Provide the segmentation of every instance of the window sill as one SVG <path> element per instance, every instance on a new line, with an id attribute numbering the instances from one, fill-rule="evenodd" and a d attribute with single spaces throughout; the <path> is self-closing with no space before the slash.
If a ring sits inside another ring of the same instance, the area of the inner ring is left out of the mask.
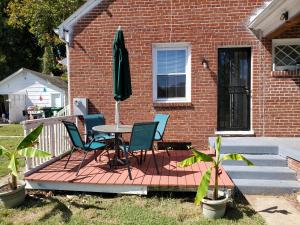
<path id="1" fill-rule="evenodd" d="M 298 69 L 296 70 L 279 71 L 271 71 L 271 77 L 280 78 L 285 78 L 298 77 L 300 74 L 300 69 Z"/>
<path id="2" fill-rule="evenodd" d="M 255 135 L 255 134 L 254 130 L 249 130 L 251 131 L 215 131 L 215 135 L 234 136 L 251 136 Z"/>
<path id="3" fill-rule="evenodd" d="M 189 108 L 194 106 L 193 105 L 191 102 L 154 102 L 153 105 L 153 107 L 158 108 L 162 108 L 169 107 L 174 108 L 181 107 L 185 107 Z"/>

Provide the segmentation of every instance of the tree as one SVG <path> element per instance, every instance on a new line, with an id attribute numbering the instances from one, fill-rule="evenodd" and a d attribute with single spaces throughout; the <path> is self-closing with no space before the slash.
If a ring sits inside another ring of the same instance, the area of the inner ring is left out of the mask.
<path id="1" fill-rule="evenodd" d="M 24 67 L 35 70 L 38 70 L 40 66 L 40 62 L 39 58 L 41 57 L 42 51 L 41 47 L 38 46 L 38 42 L 34 35 L 29 32 L 26 26 L 19 28 L 8 25 L 8 16 L 5 10 L 10 0 L 1 0 L 0 3 L 0 81 L 6 77 L 20 68 Z"/>
<path id="2" fill-rule="evenodd" d="M 49 64 L 43 62 L 43 71 L 47 71 L 50 67 L 52 73 L 57 72 L 57 67 L 53 67 L 52 63 L 53 64 L 58 64 L 55 62 L 49 62 L 50 57 L 48 57 L 50 52 L 49 48 L 52 48 L 51 52 L 58 47 L 57 46 L 61 45 L 61 42 L 53 30 L 58 27 L 61 22 L 62 22 L 74 12 L 80 6 L 86 1 L 83 0 L 11 0 L 8 6 L 9 24 L 17 28 L 29 27 L 29 31 L 37 38 L 39 44 L 44 50 L 44 56 L 49 58 L 43 60 L 44 62 L 48 62 Z M 55 59 L 52 57 L 53 61 Z"/>

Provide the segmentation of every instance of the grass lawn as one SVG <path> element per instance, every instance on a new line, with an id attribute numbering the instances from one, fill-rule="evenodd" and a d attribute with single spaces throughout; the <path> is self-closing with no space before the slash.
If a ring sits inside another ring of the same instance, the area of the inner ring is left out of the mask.
<path id="1" fill-rule="evenodd" d="M 264 220 L 243 202 L 233 204 L 233 206 L 229 206 L 225 218 L 215 221 L 204 219 L 201 215 L 201 209 L 193 204 L 193 194 L 182 194 L 151 194 L 147 197 L 141 196 L 95 195 L 73 195 L 68 197 L 63 195 L 48 197 L 33 195 L 27 197 L 26 202 L 23 206 L 15 209 L 6 209 L 0 208 L 0 224 L 104 224 L 110 224 L 147 225 L 182 224 L 186 225 L 188 224 L 215 225 L 219 224 L 225 225 L 238 224 L 245 225 L 249 224 L 258 225 L 265 224 Z"/>
<path id="2" fill-rule="evenodd" d="M 4 125 L 0 125 L 0 136 L 23 136 L 23 129 L 22 125 L 18 124 L 10 124 L 6 125 L 6 124 Z"/>

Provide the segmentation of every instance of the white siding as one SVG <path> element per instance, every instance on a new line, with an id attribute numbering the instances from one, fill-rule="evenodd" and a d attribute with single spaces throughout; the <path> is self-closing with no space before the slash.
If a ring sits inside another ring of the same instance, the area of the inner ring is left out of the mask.
<path id="1" fill-rule="evenodd" d="M 30 73 L 23 71 L 22 73 L 8 80 L 0 86 L 0 94 L 21 94 L 27 96 L 25 104 L 27 108 L 29 106 L 36 105 L 42 107 L 50 107 L 52 102 L 51 101 L 51 94 L 60 94 L 61 98 L 61 105 L 64 106 L 64 91 L 57 87 L 38 77 Z"/>

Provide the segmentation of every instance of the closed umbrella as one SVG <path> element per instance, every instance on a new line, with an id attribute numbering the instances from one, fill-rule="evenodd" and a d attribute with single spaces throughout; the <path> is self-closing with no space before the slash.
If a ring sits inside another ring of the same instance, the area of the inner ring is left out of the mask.
<path id="1" fill-rule="evenodd" d="M 131 81 L 130 74 L 130 69 L 129 65 L 128 52 L 125 46 L 125 44 L 123 32 L 119 26 L 119 28 L 115 34 L 113 44 L 113 70 L 114 94 L 114 98 L 116 102 L 115 113 L 115 122 L 118 127 L 120 121 L 119 112 L 120 110 L 119 105 L 120 101 L 124 101 L 132 95 Z"/>

